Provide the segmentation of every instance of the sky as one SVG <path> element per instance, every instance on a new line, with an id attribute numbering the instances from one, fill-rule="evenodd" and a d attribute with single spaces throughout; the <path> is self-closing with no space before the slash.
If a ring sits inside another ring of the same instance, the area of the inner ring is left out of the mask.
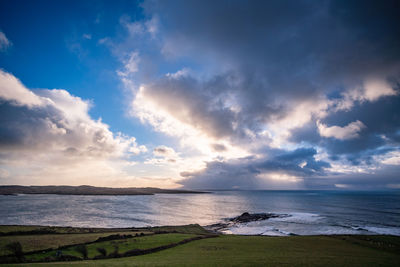
<path id="1" fill-rule="evenodd" d="M 203 189 L 307 189 L 378 190 L 400 188 L 400 30 L 400 1 L 271 0 L 267 1 L 208 0 L 80 1 L 41 1 L 1 0 L 0 5 L 0 185 L 88 185 L 118 187 L 149 187 Z"/>

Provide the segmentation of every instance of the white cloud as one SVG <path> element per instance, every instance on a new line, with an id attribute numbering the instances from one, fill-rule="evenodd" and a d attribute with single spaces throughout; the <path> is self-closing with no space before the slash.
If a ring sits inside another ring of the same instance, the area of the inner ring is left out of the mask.
<path id="1" fill-rule="evenodd" d="M 172 158 L 176 158 L 180 157 L 178 155 L 173 148 L 162 145 L 163 146 L 159 146 L 154 149 L 153 152 L 154 155 L 160 157 Z"/>
<path id="2" fill-rule="evenodd" d="M 376 157 L 376 159 L 377 161 L 387 165 L 400 165 L 400 151 L 396 150 L 398 151 L 392 151 L 381 156 Z"/>
<path id="3" fill-rule="evenodd" d="M 102 38 L 98 40 L 98 44 L 106 44 L 110 42 L 110 38 L 109 37 L 106 37 Z"/>
<path id="4" fill-rule="evenodd" d="M 322 118 L 326 116 L 329 106 L 329 102 L 324 98 L 320 98 L 318 99 L 306 100 L 298 101 L 290 105 L 292 107 L 285 115 L 278 114 L 272 118 L 269 122 L 266 123 L 266 129 L 264 133 L 270 136 L 272 141 L 270 145 L 273 147 L 280 148 L 284 147 L 287 143 L 287 139 L 291 136 L 291 130 L 302 126 L 311 121 L 314 117 L 318 118 Z"/>
<path id="5" fill-rule="evenodd" d="M 129 153 L 130 152 L 135 155 L 137 155 L 141 153 L 144 153 L 148 151 L 146 146 L 142 145 L 138 145 L 136 142 L 136 138 L 132 137 L 131 136 L 130 141 L 131 145 L 129 149 Z"/>
<path id="6" fill-rule="evenodd" d="M 155 38 L 155 37 L 158 32 L 159 24 L 159 20 L 157 16 L 153 16 L 151 19 L 142 21 L 134 21 L 132 22 L 130 17 L 128 16 L 122 16 L 120 19 L 120 24 L 127 29 L 128 32 L 130 37 L 138 37 L 142 36 L 147 33 L 153 38 Z"/>
<path id="7" fill-rule="evenodd" d="M 324 137 L 330 137 L 335 138 L 341 140 L 345 140 L 357 138 L 359 136 L 359 132 L 366 127 L 361 121 L 357 120 L 357 121 L 350 123 L 346 126 L 342 127 L 338 126 L 333 126 L 329 127 L 321 122 L 317 121 L 317 125 L 319 132 L 320 135 Z"/>
<path id="8" fill-rule="evenodd" d="M 0 32 L 0 51 L 4 51 L 6 50 L 12 45 L 11 41 L 9 41 L 5 34 L 1 31 Z"/>
<path id="9" fill-rule="evenodd" d="M 347 184 L 334 184 L 335 187 L 340 188 L 348 188 L 351 186 Z"/>
<path id="10" fill-rule="evenodd" d="M 7 177 L 3 178 L 2 183 L 45 184 L 92 184 L 113 185 L 108 182 L 117 177 L 131 177 L 131 186 L 135 185 L 135 178 L 124 172 L 122 163 L 128 160 L 131 156 L 146 152 L 147 148 L 143 145 L 138 145 L 135 138 L 111 132 L 108 125 L 99 120 L 94 120 L 89 116 L 90 103 L 61 89 L 31 91 L 12 75 L 0 70 L 0 104 L 3 112 L 0 125 L 0 166 L 7 169 Z"/>
<path id="11" fill-rule="evenodd" d="M 121 25 L 125 27 L 128 31 L 131 36 L 134 36 L 141 35 L 145 32 L 145 28 L 142 22 L 131 22 L 130 17 L 128 16 L 124 16 L 120 18 L 120 21 Z"/>
<path id="12" fill-rule="evenodd" d="M 370 174 L 375 172 L 379 167 L 377 164 L 372 164 L 368 162 L 362 161 L 359 165 L 355 165 L 342 158 L 342 160 L 340 161 L 330 161 L 331 167 L 326 169 L 329 173 L 354 174 Z"/>
<path id="13" fill-rule="evenodd" d="M 186 103 L 182 100 L 177 98 L 182 97 L 175 94 L 171 94 L 167 97 L 162 97 L 166 95 L 158 95 L 157 91 L 153 93 L 150 87 L 143 85 L 138 90 L 132 104 L 131 115 L 137 117 L 144 123 L 148 123 L 153 126 L 155 130 L 180 139 L 180 146 L 193 149 L 205 156 L 209 160 L 218 156 L 226 158 L 244 157 L 248 154 L 245 149 L 232 145 L 230 141 L 225 138 L 217 138 L 210 134 L 205 127 L 197 127 L 191 123 L 189 107 L 190 103 Z M 215 151 L 215 143 L 223 145 L 226 150 Z"/>
<path id="14" fill-rule="evenodd" d="M 0 70 L 0 97 L 6 100 L 12 101 L 19 105 L 26 105 L 30 106 L 37 105 L 42 105 L 46 100 L 41 98 L 33 93 L 32 91 L 26 89 L 20 81 L 15 77 L 11 74 Z"/>
<path id="15" fill-rule="evenodd" d="M 154 39 L 155 37 L 158 32 L 159 24 L 159 20 L 157 16 L 153 16 L 150 20 L 146 21 L 145 24 L 147 31 Z"/>
<path id="16" fill-rule="evenodd" d="M 129 53 L 123 61 L 124 66 L 123 70 L 121 70 L 117 71 L 117 74 L 121 77 L 126 77 L 131 74 L 138 72 L 139 68 L 140 59 L 139 54 L 137 51 L 132 51 L 134 52 Z"/>
<path id="17" fill-rule="evenodd" d="M 84 34 L 81 36 L 85 39 L 90 40 L 92 39 L 92 35 L 90 34 Z"/>
<path id="18" fill-rule="evenodd" d="M 348 111 L 352 109 L 356 101 L 363 102 L 373 102 L 383 97 L 396 95 L 398 93 L 385 80 L 379 79 L 366 79 L 362 86 L 348 90 L 339 99 L 329 100 L 325 97 L 321 97 L 310 100 L 302 100 L 292 104 L 292 108 L 283 116 L 279 113 L 276 118 L 273 117 L 266 125 L 266 131 L 272 138 L 271 146 L 280 148 L 287 144 L 287 140 L 291 135 L 291 130 L 300 127 L 313 120 L 317 120 L 317 124 L 321 136 L 327 137 L 331 137 L 342 140 L 356 138 L 358 134 L 365 126 L 362 122 L 358 121 L 351 123 L 344 127 L 333 126 L 329 127 L 323 124 L 318 121 L 337 111 L 344 110 Z"/>
<path id="19" fill-rule="evenodd" d="M 292 175 L 289 175 L 285 173 L 281 172 L 265 172 L 267 173 L 262 173 L 256 176 L 259 178 L 267 180 L 278 181 L 282 183 L 298 183 L 303 181 L 303 178 Z"/>
<path id="20" fill-rule="evenodd" d="M 172 148 L 164 145 L 160 145 L 153 149 L 153 156 L 154 154 L 155 158 L 148 159 L 145 163 L 147 164 L 164 165 L 169 165 L 176 168 L 177 165 L 187 165 L 185 162 L 186 159 L 181 158 L 179 154 Z"/>
<path id="21" fill-rule="evenodd" d="M 333 106 L 335 111 L 344 110 L 350 110 L 354 105 L 356 101 L 362 102 L 366 101 L 373 102 L 383 97 L 389 96 L 393 96 L 398 94 L 398 92 L 394 90 L 390 84 L 384 79 L 378 79 L 366 79 L 362 85 L 348 90 L 342 94 L 342 98 L 335 101 L 331 101 L 331 105 Z"/>
<path id="22" fill-rule="evenodd" d="M 370 79 L 365 82 L 364 87 L 364 98 L 369 101 L 375 101 L 382 97 L 387 96 L 392 96 L 397 94 L 397 93 L 386 81 L 377 79 Z"/>

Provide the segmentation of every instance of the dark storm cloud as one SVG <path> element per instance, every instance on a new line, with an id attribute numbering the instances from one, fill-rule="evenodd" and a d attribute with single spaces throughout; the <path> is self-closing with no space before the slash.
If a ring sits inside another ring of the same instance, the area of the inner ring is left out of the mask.
<path id="1" fill-rule="evenodd" d="M 191 188 L 216 188 L 220 189 L 227 188 L 254 189 L 259 188 L 266 188 L 268 185 L 268 173 L 283 173 L 299 177 L 306 177 L 319 176 L 323 175 L 323 168 L 327 168 L 331 165 L 326 162 L 317 160 L 313 157 L 316 155 L 316 150 L 312 148 L 302 148 L 292 151 L 276 150 L 270 150 L 261 158 L 249 157 L 226 163 L 217 161 L 207 163 L 206 169 L 202 171 L 193 173 L 187 172 L 180 174 L 186 179 L 181 182 L 184 186 Z M 260 180 L 257 176 L 266 172 L 265 181 Z"/>
<path id="2" fill-rule="evenodd" d="M 228 135 L 233 133 L 231 123 L 238 123 L 240 129 L 248 128 L 256 131 L 260 129 L 260 125 L 284 116 L 300 102 L 312 99 L 318 102 L 319 97 L 352 87 L 361 85 L 364 80 L 371 77 L 399 79 L 400 61 L 400 27 L 396 27 L 400 22 L 397 15 L 399 8 L 398 1 L 224 1 L 149 1 L 144 3 L 145 11 L 159 16 L 165 51 L 179 57 L 187 57 L 206 64 L 216 72 L 215 76 L 207 81 L 176 81 L 172 85 L 170 79 L 161 85 L 164 95 L 182 93 L 183 101 L 197 99 L 188 104 L 189 110 L 200 126 L 215 130 L 215 135 Z M 222 105 L 217 101 L 209 101 L 233 92 L 240 107 L 240 112 L 234 117 L 227 109 L 219 110 Z M 220 73 L 214 68 L 221 68 Z"/>
<path id="3" fill-rule="evenodd" d="M 304 183 L 307 188 L 314 189 L 336 189 L 340 188 L 349 189 L 377 190 L 392 189 L 400 189 L 400 176 L 399 178 L 400 167 L 391 165 L 383 169 L 375 171 L 374 173 L 364 173 L 340 174 L 328 177 L 310 177 L 309 179 L 305 179 Z"/>
<path id="4" fill-rule="evenodd" d="M 148 84 L 143 92 L 144 96 L 151 98 L 153 102 L 156 102 L 159 107 L 167 111 L 181 121 L 207 132 L 212 136 L 220 137 L 233 135 L 233 131 L 232 123 L 234 120 L 234 115 L 230 110 L 219 103 L 219 97 L 224 97 L 217 94 L 212 94 L 213 86 L 211 82 L 205 84 L 199 82 L 187 75 L 172 77 L 171 76 L 162 78 L 155 82 Z"/>
<path id="5" fill-rule="evenodd" d="M 170 49 L 176 49 L 176 53 L 181 56 L 187 50 L 192 57 L 203 57 L 209 55 L 237 66 L 252 83 L 251 74 L 261 75 L 254 81 L 258 84 L 264 75 L 267 84 L 261 85 L 270 91 L 279 90 L 280 95 L 286 91 L 299 97 L 304 91 L 310 93 L 317 89 L 318 83 L 328 81 L 338 83 L 350 79 L 363 79 L 366 74 L 386 73 L 399 65 L 400 52 L 398 48 L 400 44 L 400 34 L 398 13 L 399 7 L 398 1 L 211 1 L 150 1 L 147 10 L 160 16 L 167 44 L 171 44 Z M 256 98 L 260 94 L 248 94 Z M 277 89 L 275 85 L 280 85 Z"/>
<path id="6" fill-rule="evenodd" d="M 173 114 L 180 120 L 190 124 L 214 137 L 229 137 L 231 142 L 245 146 L 263 139 L 262 131 L 269 126 L 286 118 L 295 122 L 301 116 L 308 118 L 296 129 L 288 128 L 291 140 L 298 146 L 305 145 L 318 147 L 327 152 L 331 160 L 339 160 L 343 156 L 356 165 L 365 162 L 373 161 L 374 156 L 398 150 L 399 130 L 399 107 L 398 86 L 400 78 L 400 36 L 399 1 L 146 1 L 143 5 L 147 14 L 159 16 L 160 22 L 160 33 L 163 44 L 163 54 L 174 59 L 190 59 L 205 67 L 210 75 L 206 79 L 192 76 L 161 79 L 156 86 L 149 84 L 149 95 L 163 105 L 186 112 Z M 309 176 L 324 175 L 323 167 L 328 167 L 329 163 L 314 161 L 315 150 L 302 150 L 288 151 L 288 155 L 278 155 L 268 148 L 270 154 L 264 153 L 261 158 L 227 162 L 211 162 L 205 171 L 193 174 L 183 183 L 187 186 L 212 185 L 219 187 L 230 180 L 232 186 L 255 186 L 257 173 L 264 170 L 281 170 L 304 177 Z M 355 122 L 359 128 L 340 138 L 335 133 L 322 137 L 316 124 L 319 121 L 328 127 L 334 126 L 345 127 Z M 353 95 L 347 108 L 335 108 L 328 103 L 345 101 L 351 90 L 359 89 L 357 97 Z M 375 88 L 367 89 L 371 80 L 389 84 L 389 89 Z M 304 159 L 308 163 L 302 168 L 298 166 Z M 317 108 L 326 101 L 326 108 Z M 257 148 L 264 149 L 265 142 Z M 303 111 L 300 107 L 310 108 Z"/>
<path id="7" fill-rule="evenodd" d="M 396 138 L 399 134 L 400 126 L 400 100 L 400 96 L 394 96 L 380 99 L 376 102 L 370 103 L 364 103 L 347 112 L 339 112 L 328 116 L 325 120 L 328 124 L 341 125 L 351 121 L 360 120 L 366 126 L 363 130 L 359 138 L 342 143 L 344 143 L 343 147 L 332 144 L 330 150 L 334 153 L 350 153 L 354 151 L 357 152 L 367 149 L 371 149 L 379 147 L 383 143 L 396 143 Z"/>
<path id="8" fill-rule="evenodd" d="M 184 172 L 180 175 L 186 179 L 180 182 L 184 187 L 202 189 L 230 189 L 234 188 L 249 189 L 259 188 L 260 184 L 256 176 L 260 172 L 251 165 L 247 165 L 247 159 L 241 159 L 242 162 L 238 163 L 233 163 L 213 162 L 207 163 L 206 169 L 204 171 L 194 172 Z"/>
<path id="9" fill-rule="evenodd" d="M 310 148 L 300 148 L 293 151 L 286 151 L 274 152 L 278 155 L 272 160 L 268 160 L 258 165 L 261 169 L 270 170 L 280 170 L 302 176 L 308 175 L 312 175 L 321 174 L 321 170 L 325 167 L 325 168 L 330 167 L 329 163 L 322 161 L 317 161 L 314 157 L 317 153 L 316 149 Z M 300 166 L 303 162 L 305 166 Z M 270 155 L 272 151 L 268 153 Z"/>
<path id="10" fill-rule="evenodd" d="M 346 140 L 340 140 L 332 138 L 325 138 L 320 136 L 315 123 L 311 122 L 302 127 L 293 131 L 291 139 L 295 143 L 304 141 L 310 144 L 323 147 L 331 154 L 333 159 L 339 156 L 343 156 L 349 160 L 355 165 L 365 160 L 370 161 L 373 156 L 384 154 L 392 150 L 398 150 L 400 143 L 400 96 L 385 97 L 375 102 L 360 103 L 352 110 L 333 113 L 324 119 L 323 122 L 329 125 L 336 125 L 343 126 L 351 122 L 358 120 L 362 121 L 365 127 L 360 133 L 358 138 Z"/>

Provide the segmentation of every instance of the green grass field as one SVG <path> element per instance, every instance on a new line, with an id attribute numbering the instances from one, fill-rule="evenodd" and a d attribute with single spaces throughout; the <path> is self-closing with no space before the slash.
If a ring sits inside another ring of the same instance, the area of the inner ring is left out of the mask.
<path id="1" fill-rule="evenodd" d="M 101 253 L 97 252 L 97 248 L 104 248 L 108 253 L 112 253 L 115 249 L 115 247 L 118 247 L 118 253 L 124 253 L 130 250 L 137 249 L 148 249 L 179 242 L 185 239 L 197 236 L 193 234 L 186 234 L 172 233 L 170 234 L 161 234 L 131 238 L 126 239 L 109 241 L 99 242 L 87 245 L 88 254 L 88 258 L 93 258 Z M 47 257 L 55 257 L 56 251 L 49 251 L 51 252 L 32 254 L 25 257 L 28 259 L 37 260 L 44 259 Z M 70 255 L 80 257 L 82 257 L 82 255 L 76 251 L 74 247 L 64 249 L 60 250 L 65 255 Z"/>
<path id="2" fill-rule="evenodd" d="M 197 224 L 189 224 L 191 225 L 175 226 L 164 226 L 154 227 L 132 228 L 89 228 L 67 227 L 48 226 L 44 226 L 6 225 L 0 225 L 0 235 L 7 235 L 14 234 L 18 232 L 17 234 L 28 234 L 32 232 L 35 234 L 40 234 L 41 231 L 50 234 L 72 234 L 95 233 L 106 233 L 125 232 L 129 231 L 134 232 L 176 232 L 180 233 L 201 234 L 206 234 L 209 232 Z"/>
<path id="3" fill-rule="evenodd" d="M 399 266 L 400 260 L 400 237 L 392 236 L 300 236 L 280 237 L 223 235 L 215 237 L 193 241 L 160 251 L 144 255 L 109 259 L 63 262 L 33 263 L 6 265 L 2 266 L 120 266 Z M 173 243 L 195 236 L 199 236 L 198 232 L 207 233 L 194 225 L 191 226 L 152 229 L 146 228 L 147 231 L 161 232 L 172 231 L 168 234 L 157 234 L 120 240 L 104 241 L 87 245 L 89 258 L 99 255 L 96 248 L 101 247 L 105 248 L 109 254 L 117 243 L 119 252 L 135 249 L 146 249 Z M 72 248 L 62 252 L 72 254 L 76 256 L 81 256 Z M 190 234 L 190 229 L 197 233 Z M 180 230 L 185 233 L 174 233 Z"/>
<path id="4" fill-rule="evenodd" d="M 58 234 L 67 234 L 90 233 L 95 233 L 116 232 L 121 232 L 129 230 L 129 228 L 85 228 L 69 227 L 47 226 L 36 226 L 20 225 L 22 226 L 16 225 L 0 225 L 0 234 L 8 234 L 17 232 L 22 233 L 28 233 L 32 232 L 35 234 L 42 232 Z"/>
<path id="5" fill-rule="evenodd" d="M 96 240 L 100 237 L 108 236 L 112 233 L 91 233 L 87 234 L 54 234 L 32 235 L 3 236 L 0 236 L 0 256 L 5 255 L 11 253 L 5 249 L 6 245 L 12 242 L 20 242 L 21 245 L 24 252 L 29 252 L 37 250 L 42 250 L 52 248 L 57 248 L 61 246 L 91 242 Z M 135 234 L 141 232 L 116 232 L 111 234 Z"/>

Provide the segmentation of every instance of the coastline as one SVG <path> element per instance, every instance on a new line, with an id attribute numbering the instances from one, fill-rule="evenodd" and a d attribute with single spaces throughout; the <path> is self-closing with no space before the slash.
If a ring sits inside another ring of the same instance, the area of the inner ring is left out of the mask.
<path id="1" fill-rule="evenodd" d="M 10 185 L 4 185 L 0 187 L 0 195 L 8 195 L 31 194 L 44 194 L 67 195 L 97 195 L 101 196 L 103 195 L 108 196 L 141 195 L 168 194 L 203 194 L 208 192 L 189 190 L 171 189 L 149 188 L 151 187 L 143 188 L 138 188 L 134 187 L 126 188 L 121 188 L 99 187 L 85 185 L 77 186 L 32 186 Z"/>
<path id="2" fill-rule="evenodd" d="M 126 227 L 141 227 L 167 225 L 182 225 L 197 223 L 203 226 L 208 226 L 220 223 L 217 227 L 222 228 L 228 233 L 248 235 L 259 234 L 279 236 L 292 235 L 359 234 L 391 234 L 400 236 L 397 207 L 398 207 L 399 194 L 345 194 L 320 192 L 316 193 L 302 192 L 291 193 L 279 192 L 213 192 L 209 194 L 166 194 L 121 196 L 73 195 L 33 194 L 22 194 L 15 196 L 0 196 L 1 205 L 0 212 L 0 224 L 17 225 L 31 224 L 36 225 L 49 225 L 81 227 Z M 233 222 L 228 220 L 245 212 L 258 213 L 266 213 L 272 216 L 265 220 L 257 220 L 249 222 Z"/>

